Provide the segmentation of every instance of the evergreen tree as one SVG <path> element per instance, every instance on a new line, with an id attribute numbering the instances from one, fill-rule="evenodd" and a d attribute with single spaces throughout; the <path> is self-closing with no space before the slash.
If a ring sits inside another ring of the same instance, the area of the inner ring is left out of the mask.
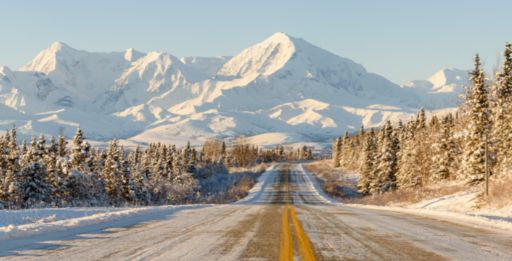
<path id="1" fill-rule="evenodd" d="M 59 199 L 59 194 L 61 183 L 61 179 L 59 175 L 59 171 L 57 167 L 57 154 L 58 152 L 56 142 L 54 136 L 51 136 L 50 141 L 46 149 L 46 153 L 43 156 L 43 164 L 47 171 L 47 182 L 50 187 L 50 201 L 55 204 Z"/>
<path id="2" fill-rule="evenodd" d="M 497 80 L 495 84 L 495 103 L 493 107 L 494 122 L 491 141 L 497 158 L 497 172 L 502 173 L 512 167 L 512 153 L 510 149 L 512 145 L 512 135 L 509 130 L 512 128 L 512 44 L 507 43 L 505 47 L 502 69 L 497 75 Z"/>
<path id="3" fill-rule="evenodd" d="M 180 155 L 181 155 L 181 161 L 182 167 L 181 172 L 188 172 L 189 166 L 189 151 L 186 147 L 185 149 L 183 149 Z"/>
<path id="4" fill-rule="evenodd" d="M 126 159 L 125 154 L 124 148 L 121 146 L 119 153 L 120 169 L 120 185 L 122 186 L 121 190 L 122 196 L 125 201 L 129 203 L 136 201 L 136 190 L 135 183 L 132 177 L 132 170 L 130 166 L 130 162 Z"/>
<path id="5" fill-rule="evenodd" d="M 221 154 L 223 160 L 226 156 L 226 145 L 224 141 L 222 141 L 221 150 Z"/>
<path id="6" fill-rule="evenodd" d="M 67 142 L 62 134 L 59 134 L 58 141 L 58 146 L 57 144 L 58 150 L 58 155 L 59 157 L 63 157 L 67 154 L 66 149 Z"/>
<path id="7" fill-rule="evenodd" d="M 137 201 L 141 204 L 149 204 L 152 200 L 151 195 L 148 188 L 149 179 L 150 175 L 150 163 L 151 165 L 150 155 L 146 149 L 141 155 L 141 159 L 135 179 L 137 190 L 136 192 L 137 196 Z"/>
<path id="8" fill-rule="evenodd" d="M 182 166 L 180 160 L 180 156 L 178 152 L 179 151 L 176 151 L 173 157 L 173 163 L 172 161 L 173 171 L 173 175 L 176 180 L 179 176 L 181 176 L 182 172 Z"/>
<path id="9" fill-rule="evenodd" d="M 73 137 L 71 156 L 71 167 L 76 169 L 79 170 L 84 170 L 84 165 L 86 158 L 85 152 L 84 148 L 86 147 L 84 143 L 84 139 L 83 134 L 80 128 L 81 127 L 78 127 L 75 134 L 74 139 Z"/>
<path id="10" fill-rule="evenodd" d="M 335 168 L 340 166 L 341 157 L 342 143 L 342 139 L 337 137 L 333 145 L 332 152 L 332 164 Z"/>
<path id="11" fill-rule="evenodd" d="M 4 193 L 6 196 L 8 202 L 11 207 L 21 207 L 23 203 L 23 184 L 22 177 L 20 171 L 20 157 L 17 146 L 17 137 L 16 130 L 17 129 L 13 128 L 10 133 L 10 137 L 8 139 L 7 163 L 7 167 L 4 182 Z"/>
<path id="12" fill-rule="evenodd" d="M 408 122 L 402 135 L 402 140 L 400 144 L 400 151 L 399 166 L 397 174 L 397 187 L 405 189 L 410 188 L 414 188 L 422 185 L 421 168 L 418 164 L 419 154 L 419 149 L 417 146 L 417 142 L 416 140 L 420 137 L 417 137 L 418 127 L 418 121 L 412 121 Z"/>
<path id="13" fill-rule="evenodd" d="M 346 131 L 343 138 L 341 148 L 341 153 L 340 166 L 347 168 L 349 167 L 349 163 L 352 161 L 351 154 L 351 153 L 353 149 L 348 131 Z"/>
<path id="14" fill-rule="evenodd" d="M 452 128 L 452 124 L 449 116 L 443 117 L 441 128 L 442 126 L 441 132 L 437 135 L 436 142 L 432 145 L 433 149 L 432 158 L 432 172 L 431 179 L 434 181 L 438 181 L 448 179 L 453 174 L 454 170 L 453 166 L 455 161 L 455 143 L 453 139 L 451 128 Z"/>
<path id="15" fill-rule="evenodd" d="M 379 183 L 379 187 L 380 191 L 387 191 L 392 190 L 396 188 L 396 174 L 398 166 L 397 165 L 398 161 L 397 154 L 399 147 L 398 141 L 396 137 L 393 132 L 393 128 L 390 121 L 387 121 L 386 125 L 383 129 L 383 136 L 381 140 L 380 153 L 380 157 L 378 161 L 378 166 L 376 166 L 378 173 L 376 179 Z"/>
<path id="16" fill-rule="evenodd" d="M 479 55 L 476 55 L 475 60 L 475 67 L 471 74 L 471 80 L 472 84 L 471 93 L 471 100 L 469 100 L 469 122 L 470 120 L 469 131 L 466 140 L 464 152 L 463 173 L 468 183 L 472 185 L 482 182 L 484 180 L 485 166 L 485 143 L 489 128 L 489 108 L 487 96 L 488 92 L 485 82 L 485 76 L 481 66 Z"/>
<path id="17" fill-rule="evenodd" d="M 430 172 L 431 164 L 431 142 L 429 139 L 430 134 L 426 123 L 427 119 L 425 114 L 425 110 L 422 108 L 419 112 L 417 117 L 416 132 L 414 138 L 414 162 L 418 167 L 418 173 L 420 181 L 420 185 L 425 185 L 429 178 L 431 171 Z M 431 122 L 431 126 L 435 126 L 437 121 L 435 118 Z"/>
<path id="18" fill-rule="evenodd" d="M 7 188 L 4 187 L 5 184 L 6 174 L 8 166 L 8 152 L 9 154 L 8 147 L 9 141 L 8 136 L 9 138 L 8 132 L 7 134 L 0 136 L 0 209 L 3 209 L 7 204 Z"/>
<path id="19" fill-rule="evenodd" d="M 115 205 L 119 205 L 121 198 L 121 185 L 119 179 L 120 173 L 119 150 L 117 140 L 114 140 L 110 142 L 109 148 L 103 169 L 102 176 L 104 180 L 105 191 L 110 198 L 111 202 Z"/>
<path id="20" fill-rule="evenodd" d="M 22 207 L 27 208 L 38 206 L 43 206 L 44 204 L 49 202 L 49 198 L 51 190 L 50 186 L 47 182 L 47 173 L 43 166 L 38 160 L 34 162 L 30 162 L 22 169 L 20 177 L 21 182 L 20 182 L 22 197 Z M 28 154 L 34 155 L 33 149 L 30 147 Z"/>
<path id="21" fill-rule="evenodd" d="M 44 135 L 42 134 L 40 134 L 39 138 L 36 145 L 36 149 L 34 153 L 38 159 L 42 159 L 47 153 L 46 148 L 46 140 Z"/>
<path id="22" fill-rule="evenodd" d="M 373 170 L 375 166 L 376 157 L 376 153 L 375 134 L 373 129 L 370 129 L 370 131 L 366 138 L 364 149 L 364 160 L 361 169 L 360 174 L 360 178 L 358 184 L 358 191 L 363 194 L 370 194 L 370 183 L 373 177 Z"/>
<path id="23" fill-rule="evenodd" d="M 385 130 L 383 127 L 379 132 L 378 136 L 376 136 L 375 147 L 375 153 L 373 166 L 374 166 L 371 173 L 370 178 L 369 190 L 371 194 L 375 194 L 381 192 L 381 183 L 379 177 L 380 171 L 379 167 L 381 158 L 382 158 L 382 151 L 383 143 L 385 136 Z"/>

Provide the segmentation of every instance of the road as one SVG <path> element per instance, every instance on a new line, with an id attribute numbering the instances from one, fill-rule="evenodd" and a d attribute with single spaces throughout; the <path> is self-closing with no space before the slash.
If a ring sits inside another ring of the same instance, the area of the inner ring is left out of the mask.
<path id="1" fill-rule="evenodd" d="M 315 260 L 512 260 L 512 232 L 478 228 L 450 221 L 434 219 L 418 215 L 405 214 L 386 210 L 378 210 L 333 203 L 318 189 L 318 185 L 300 164 L 285 164 L 267 172 L 262 180 L 246 199 L 234 204 L 182 210 L 168 216 L 164 219 L 138 223 L 131 226 L 118 227 L 97 231 L 88 231 L 79 235 L 70 235 L 34 246 L 33 241 L 10 252 L 4 259 L 13 260 L 184 260 L 289 260 L 294 259 Z"/>

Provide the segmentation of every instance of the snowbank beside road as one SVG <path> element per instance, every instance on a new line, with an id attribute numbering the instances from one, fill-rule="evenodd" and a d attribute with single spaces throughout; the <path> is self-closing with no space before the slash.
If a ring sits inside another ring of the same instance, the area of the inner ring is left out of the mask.
<path id="1" fill-rule="evenodd" d="M 150 220 L 159 217 L 171 214 L 176 210 L 203 207 L 209 205 L 185 205 L 181 206 L 168 206 L 146 207 L 122 208 L 89 208 L 44 209 L 0 211 L 0 240 L 31 236 L 51 232 L 63 231 L 75 228 L 119 220 L 123 218 L 129 218 L 137 216 L 139 221 L 145 219 Z"/>
<path id="2" fill-rule="evenodd" d="M 436 219 L 441 220 L 449 221 L 453 221 L 454 223 L 463 224 L 474 227 L 491 227 L 495 228 L 502 229 L 512 230 L 512 219 L 509 217 L 502 217 L 502 218 L 484 215 L 456 213 L 455 212 L 434 210 L 428 209 L 419 209 L 399 207 L 381 206 L 370 205 L 352 204 L 347 204 L 346 206 L 352 207 L 369 209 L 382 210 L 422 216 Z"/>
<path id="3" fill-rule="evenodd" d="M 258 179 L 258 181 L 249 191 L 248 195 L 244 198 L 236 202 L 236 204 L 253 204 L 264 203 L 264 200 L 262 201 L 261 197 L 267 186 L 272 183 L 276 176 L 279 165 L 275 164 L 266 169 L 266 170 Z"/>
<path id="4" fill-rule="evenodd" d="M 83 207 L 78 208 L 53 208 L 33 209 L 11 210 L 6 210 L 0 211 L 0 228 L 7 226 L 18 226 L 32 223 L 37 224 L 49 223 L 62 220 L 95 215 L 105 213 L 117 212 L 123 210 L 127 210 L 131 208 L 119 208 L 97 207 L 89 208 Z"/>
<path id="5" fill-rule="evenodd" d="M 314 178 L 312 173 L 304 168 L 303 164 L 299 164 L 297 168 L 297 170 L 304 173 L 307 180 L 306 184 L 310 187 L 310 191 L 312 191 L 326 204 L 333 204 L 337 203 L 337 201 L 328 196 L 316 179 Z"/>

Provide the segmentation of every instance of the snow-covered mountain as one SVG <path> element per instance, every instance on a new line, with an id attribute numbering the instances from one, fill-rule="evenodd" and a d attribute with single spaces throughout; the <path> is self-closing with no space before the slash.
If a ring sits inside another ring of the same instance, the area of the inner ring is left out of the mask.
<path id="1" fill-rule="evenodd" d="M 430 108 L 443 108 L 453 106 L 459 103 L 461 100 L 460 94 L 462 94 L 465 86 L 469 86 L 470 82 L 469 75 L 469 71 L 452 68 L 444 68 L 434 74 L 426 80 L 416 80 L 405 83 L 402 87 L 414 89 L 419 97 L 422 97 L 424 101 L 426 101 L 425 107 Z"/>
<path id="2" fill-rule="evenodd" d="M 395 120 L 408 117 L 421 107 L 436 109 L 451 107 L 456 103 L 445 97 L 459 92 L 466 79 L 461 77 L 462 71 L 444 70 L 425 81 L 415 81 L 399 86 L 381 76 L 366 71 L 362 65 L 324 50 L 305 41 L 282 33 L 277 33 L 231 57 L 192 57 L 178 58 L 168 53 L 158 52 L 143 53 L 130 49 L 123 52 L 97 53 L 76 50 L 63 43 L 57 42 L 41 52 L 30 62 L 18 70 L 0 67 L 0 128 L 8 128 L 15 124 L 26 134 L 57 133 L 61 127 L 66 135 L 71 135 L 79 124 L 88 137 L 100 140 L 119 138 L 140 142 L 157 141 L 183 143 L 187 141 L 198 142 L 208 137 L 249 136 L 257 143 L 288 142 L 300 140 L 318 142 L 325 141 L 348 130 L 355 131 L 362 125 L 377 126 L 388 120 Z"/>

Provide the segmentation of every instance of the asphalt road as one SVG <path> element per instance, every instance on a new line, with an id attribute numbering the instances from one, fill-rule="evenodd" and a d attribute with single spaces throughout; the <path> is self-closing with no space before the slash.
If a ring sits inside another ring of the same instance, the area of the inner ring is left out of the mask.
<path id="1" fill-rule="evenodd" d="M 3 259 L 14 260 L 18 259 L 55 260 L 289 260 L 293 259 L 310 260 L 498 260 L 512 260 L 512 232 L 486 228 L 478 228 L 456 222 L 384 210 L 369 209 L 329 202 L 300 164 L 284 164 L 267 174 L 268 178 L 260 193 L 255 193 L 252 199 L 233 204 L 204 207 L 179 211 L 163 219 L 143 222 L 127 227 L 115 227 L 105 230 L 89 232 L 35 245 L 32 241 L 11 252 Z"/>

